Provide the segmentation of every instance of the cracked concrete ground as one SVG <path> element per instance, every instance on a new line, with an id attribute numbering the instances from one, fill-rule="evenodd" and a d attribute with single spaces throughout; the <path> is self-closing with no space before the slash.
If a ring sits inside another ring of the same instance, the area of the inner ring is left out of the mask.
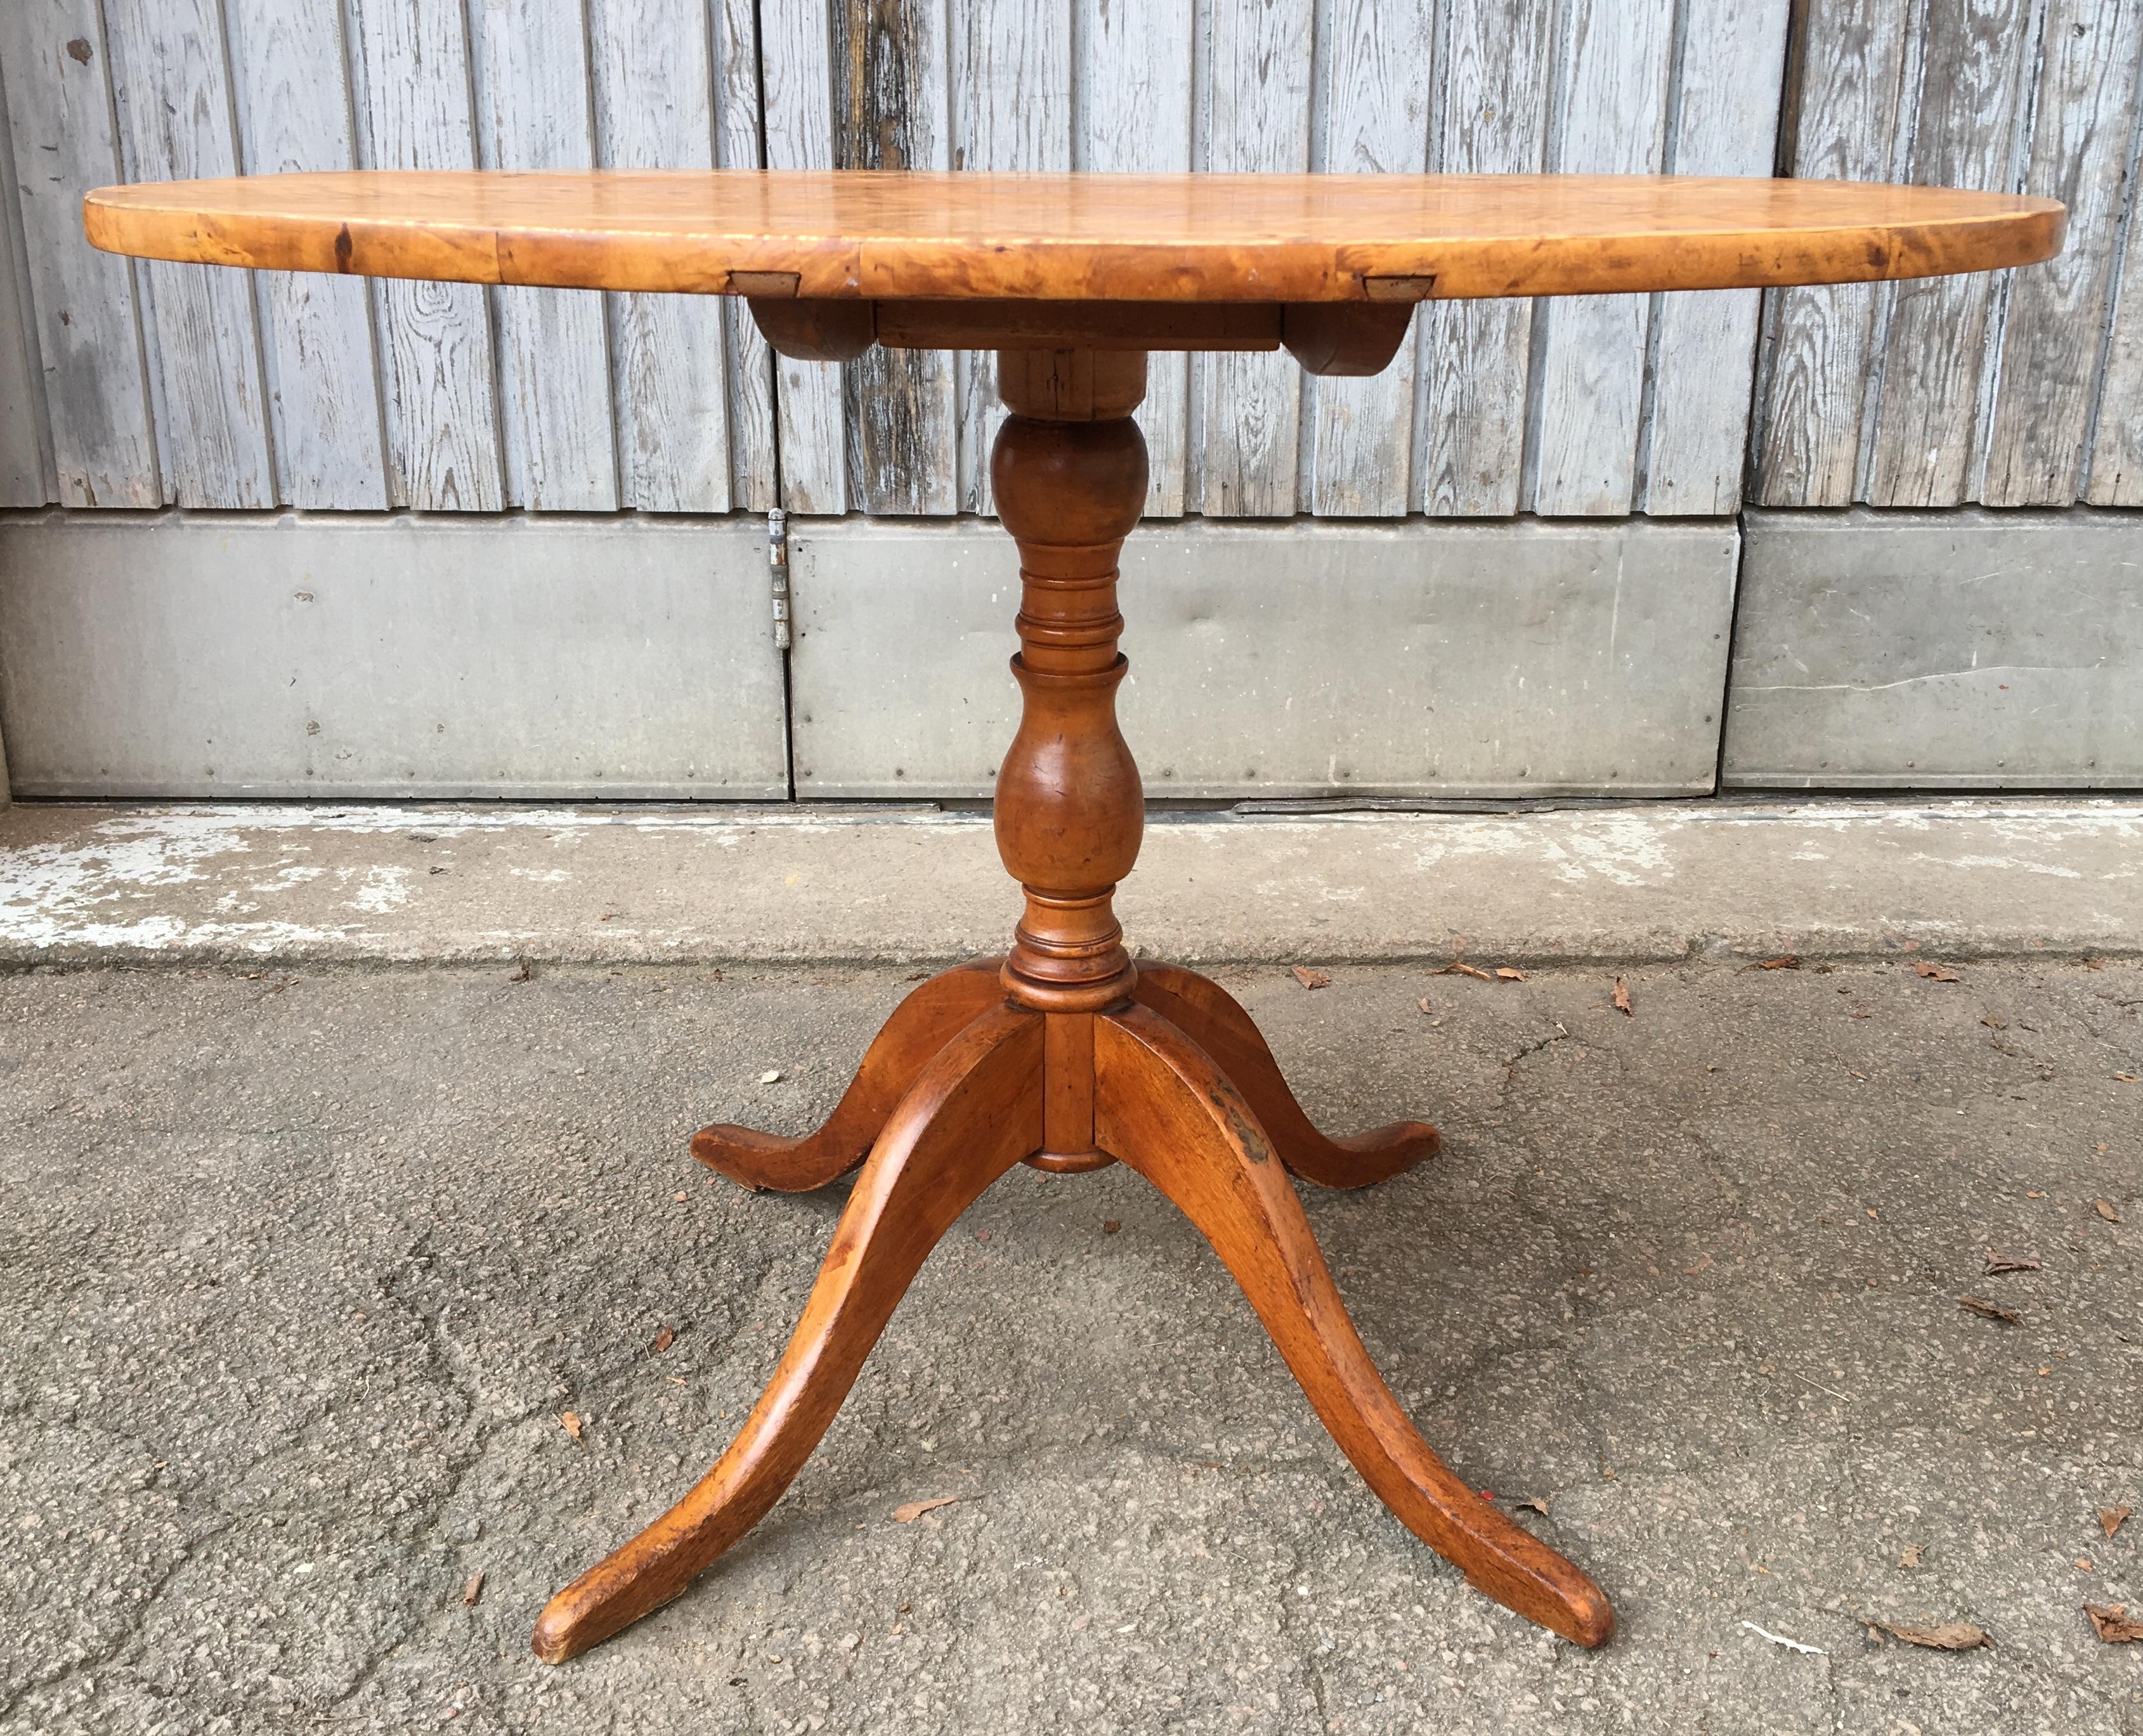
<path id="1" fill-rule="evenodd" d="M 1430 1439 L 1472 1481 L 1592 1571 L 1620 1607 L 1621 1635 L 1597 1654 L 1555 1640 L 1479 1597 L 1383 1511 L 1328 1442 L 1219 1264 L 1173 1210 L 1125 1170 L 1063 1179 L 1019 1170 L 960 1223 L 913 1291 L 819 1452 L 768 1521 L 680 1602 L 563 1669 L 527 1654 L 528 1628 L 548 1593 L 655 1514 L 713 1459 L 765 1378 L 805 1294 L 840 1199 L 746 1194 L 688 1162 L 683 1140 L 707 1118 L 800 1129 L 829 1106 L 906 972 L 697 968 L 82 972 L 0 978 L 0 1729 L 14 1732 L 1073 1730 L 2143 1733 L 2143 1647 L 2096 1642 L 2081 1604 L 2143 1601 L 2138 1518 L 2106 1537 L 2097 1510 L 2143 1504 L 2143 967 L 1972 964 L 1957 982 L 1814 960 L 1798 972 L 1719 964 L 1627 971 L 1635 1016 L 1616 1011 L 1606 971 L 1541 972 L 1517 984 L 1359 965 L 1310 992 L 1275 967 L 1220 972 L 1262 1021 L 1312 1111 L 1335 1127 L 1419 1110 L 1444 1125 L 1444 1154 L 1382 1189 L 1306 1203 L 1368 1345 Z M 1994 1649 L 1951 1654 L 1876 1641 L 1868 1621 L 1977 1621 Z M 2042 1270 L 1985 1276 L 1988 1249 L 2039 1259 Z M 899 1525 L 896 1505 L 945 1495 L 958 1503 Z M 2013 1326 L 1961 1308 L 1969 1293 L 2017 1313 Z"/>

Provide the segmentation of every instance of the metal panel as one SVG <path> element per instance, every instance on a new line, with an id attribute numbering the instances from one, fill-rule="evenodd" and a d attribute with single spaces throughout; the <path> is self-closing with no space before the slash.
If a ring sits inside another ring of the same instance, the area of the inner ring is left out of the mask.
<path id="1" fill-rule="evenodd" d="M 1730 787 L 1987 789 L 2132 786 L 2143 780 L 2143 573 L 2136 560 L 2139 527 L 2132 516 L 2103 512 L 1897 513 L 1859 510 L 1834 514 L 1750 513 L 1729 703 L 1724 774 Z"/>
<path id="2" fill-rule="evenodd" d="M 1730 523 L 1546 523 L 1148 527 L 1126 547 L 1123 596 L 1131 674 L 1120 695 L 1125 725 L 1153 796 L 1660 794 L 1711 789 L 1738 543 Z M 791 538 L 797 641 L 791 661 L 798 794 L 812 798 L 986 794 L 1017 718 L 1017 693 L 1006 670 L 1018 594 L 1016 555 L 1007 538 L 990 526 L 849 525 L 801 527 Z"/>
<path id="3" fill-rule="evenodd" d="M 405 518 L 312 516 L 65 515 L 52 512 L 0 519 L 0 715 L 19 796 L 437 795 L 779 798 L 787 794 L 781 665 L 769 630 L 764 529 L 750 521 Z"/>

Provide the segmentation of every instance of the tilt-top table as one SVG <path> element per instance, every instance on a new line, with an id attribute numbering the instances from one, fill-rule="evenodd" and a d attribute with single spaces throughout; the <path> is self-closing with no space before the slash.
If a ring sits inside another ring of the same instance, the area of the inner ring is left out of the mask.
<path id="1" fill-rule="evenodd" d="M 2028 264 L 2058 250 L 2064 208 L 2044 199 L 1847 183 L 1558 176 L 1134 176 L 724 172 L 531 174 L 354 172 L 109 188 L 86 201 L 88 238 L 114 252 L 237 266 L 507 284 L 743 295 L 770 344 L 786 356 L 835 362 L 883 345 L 994 349 L 1007 409 L 991 462 L 997 512 L 1021 553 L 1020 727 L 997 774 L 994 823 L 1002 858 L 1026 898 L 1008 955 L 949 970 L 918 987 L 886 1023 L 826 1125 L 799 1140 L 713 1125 L 692 1140 L 697 1159 L 752 1189 L 814 1189 L 862 1165 L 802 1319 L 765 1393 L 717 1465 L 667 1513 L 554 1597 L 535 1629 L 536 1653 L 560 1663 L 669 1600 L 770 1510 L 818 1442 L 922 1261 L 968 1205 L 1016 1163 L 1070 1173 L 1124 1161 L 1176 1202 L 1233 1273 L 1337 1443 L 1399 1519 L 1498 1602 L 1584 1645 L 1603 1644 L 1615 1625 L 1609 1603 L 1586 1575 L 1478 1496 L 1426 1446 L 1376 1371 L 1345 1313 L 1286 1174 L 1343 1189 L 1385 1180 L 1438 1149 L 1436 1130 L 1411 1120 L 1336 1141 L 1309 1123 L 1247 1013 L 1218 986 L 1180 967 L 1133 962 L 1111 906 L 1141 839 L 1142 789 L 1116 718 L 1118 554 L 1146 500 L 1146 448 L 1131 414 L 1143 396 L 1149 350 L 1288 350 L 1313 373 L 1373 374 L 1391 361 L 1422 299 L 1760 286 L 1916 277 Z"/>

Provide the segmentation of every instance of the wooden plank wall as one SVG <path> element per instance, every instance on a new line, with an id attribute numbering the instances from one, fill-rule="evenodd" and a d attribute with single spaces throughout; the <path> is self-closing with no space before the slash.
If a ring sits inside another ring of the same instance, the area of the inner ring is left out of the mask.
<path id="1" fill-rule="evenodd" d="M 2143 0 L 11 0 L 0 8 L 0 505 L 707 512 L 783 505 L 797 512 L 940 515 L 990 510 L 987 456 L 996 420 L 987 356 L 882 352 L 843 368 L 779 361 L 734 305 L 683 299 L 230 274 L 108 259 L 79 240 L 79 194 L 113 179 L 347 166 L 827 166 L 1106 170 L 1786 171 L 2029 189 L 2071 203 L 2071 245 L 2061 260 L 2013 274 L 1897 286 L 1428 306 L 1401 362 L 1374 381 L 1309 381 L 1279 357 L 1157 358 L 1145 408 L 1156 516 L 1718 516 L 1741 506 L 2143 504 L 2143 265 L 2130 245 Z"/>

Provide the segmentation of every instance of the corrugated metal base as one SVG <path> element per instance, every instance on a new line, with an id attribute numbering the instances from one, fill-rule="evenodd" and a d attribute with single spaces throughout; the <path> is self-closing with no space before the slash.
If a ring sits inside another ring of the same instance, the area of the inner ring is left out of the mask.
<path id="1" fill-rule="evenodd" d="M 1131 672 L 1119 700 L 1125 729 L 1153 796 L 1680 794 L 1713 787 L 1739 533 L 1728 522 L 1312 522 L 1281 525 L 1146 524 L 1126 545 L 1121 598 Z M 798 631 L 792 670 L 798 794 L 818 798 L 985 795 L 1017 719 L 1018 692 L 1007 670 L 1019 592 L 1015 549 L 995 524 L 846 522 L 794 526 L 791 562 Z"/>
<path id="2" fill-rule="evenodd" d="M 1840 512 L 1750 512 L 1723 768 L 1728 788 L 2130 789 L 2143 783 L 2143 515 L 2095 511 L 1894 512 L 1862 509 Z"/>
<path id="3" fill-rule="evenodd" d="M 764 529 L 758 520 L 51 513 L 0 517 L 0 715 L 17 797 L 418 795 L 783 798 L 788 794 L 783 670 L 770 629 Z"/>

